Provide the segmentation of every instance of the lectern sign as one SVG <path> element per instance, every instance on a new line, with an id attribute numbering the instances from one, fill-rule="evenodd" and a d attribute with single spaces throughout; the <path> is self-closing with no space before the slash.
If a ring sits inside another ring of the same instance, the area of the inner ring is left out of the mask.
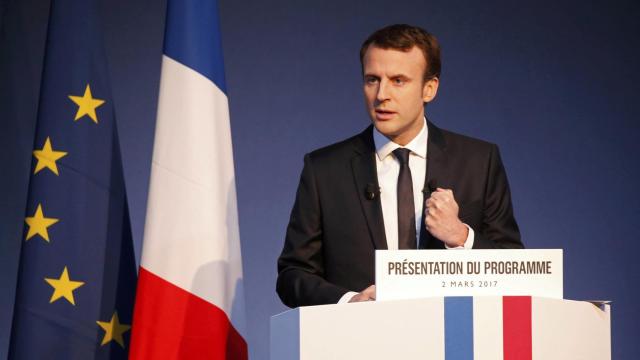
<path id="1" fill-rule="evenodd" d="M 400 250 L 394 251 L 376 250 L 376 300 L 390 300 L 442 296 L 490 296 L 523 295 L 563 299 L 563 261 L 561 249 L 543 250 Z"/>

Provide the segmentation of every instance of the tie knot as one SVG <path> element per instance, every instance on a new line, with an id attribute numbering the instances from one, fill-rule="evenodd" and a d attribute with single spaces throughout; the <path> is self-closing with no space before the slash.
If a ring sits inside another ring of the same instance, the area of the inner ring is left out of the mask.
<path id="1" fill-rule="evenodd" d="M 393 151 L 393 152 L 395 156 L 399 161 L 401 165 L 408 165 L 409 159 L 410 150 L 406 148 L 398 148 Z"/>

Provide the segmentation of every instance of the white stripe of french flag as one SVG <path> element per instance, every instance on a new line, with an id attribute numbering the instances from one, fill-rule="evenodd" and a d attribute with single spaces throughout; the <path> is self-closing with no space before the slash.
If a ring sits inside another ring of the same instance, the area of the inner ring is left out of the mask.
<path id="1" fill-rule="evenodd" d="M 219 26 L 217 2 L 213 0 L 169 0 L 168 4 L 157 119 L 143 247 L 132 330 L 130 359 L 248 359 L 244 329 L 245 320 L 241 257 L 231 136 Z"/>

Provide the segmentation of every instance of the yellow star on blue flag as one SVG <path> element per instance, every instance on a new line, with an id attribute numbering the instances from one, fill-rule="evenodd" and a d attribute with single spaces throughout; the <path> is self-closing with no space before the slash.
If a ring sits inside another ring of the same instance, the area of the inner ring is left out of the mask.
<path id="1" fill-rule="evenodd" d="M 48 228 L 60 220 L 56 218 L 49 218 L 45 217 L 42 209 L 42 205 L 38 204 L 37 208 L 33 216 L 25 218 L 25 222 L 29 228 L 26 237 L 26 241 L 37 235 L 41 236 L 44 240 L 48 242 L 50 241 L 48 232 Z"/>
<path id="2" fill-rule="evenodd" d="M 69 97 L 78 107 L 74 120 L 75 122 L 86 115 L 92 119 L 94 123 L 98 123 L 98 119 L 96 113 L 96 108 L 104 104 L 105 100 L 93 98 L 89 84 L 87 84 L 83 96 L 77 96 L 69 95 Z"/>
<path id="3" fill-rule="evenodd" d="M 50 299 L 50 303 L 54 302 L 61 298 L 65 298 L 70 304 L 75 305 L 75 298 L 72 292 L 86 283 L 79 281 L 72 281 L 69 277 L 68 268 L 65 266 L 62 273 L 59 278 L 45 278 L 45 280 L 50 286 L 54 288 L 54 291 Z"/>
<path id="4" fill-rule="evenodd" d="M 58 169 L 56 161 L 67 155 L 67 152 L 61 151 L 57 151 L 53 150 L 51 141 L 49 137 L 47 137 L 42 149 L 33 151 L 33 156 L 37 159 L 37 163 L 34 172 L 35 175 L 43 169 L 47 168 L 52 171 L 55 175 L 59 175 Z"/>
<path id="5" fill-rule="evenodd" d="M 123 338 L 123 333 L 129 330 L 131 326 L 124 324 L 120 323 L 117 312 L 114 312 L 109 322 L 103 321 L 95 321 L 105 332 L 101 345 L 105 345 L 113 341 L 117 342 L 123 349 L 125 346 Z"/>

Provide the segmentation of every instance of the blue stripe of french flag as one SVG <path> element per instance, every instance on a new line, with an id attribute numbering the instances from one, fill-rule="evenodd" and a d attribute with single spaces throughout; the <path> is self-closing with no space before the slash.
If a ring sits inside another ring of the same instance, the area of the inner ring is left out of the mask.
<path id="1" fill-rule="evenodd" d="M 474 330 L 473 325 L 473 297 L 445 297 L 444 301 L 445 323 L 445 353 L 446 359 L 473 360 L 473 334 Z"/>
<path id="2" fill-rule="evenodd" d="M 226 91 L 217 2 L 213 0 L 169 0 L 168 4 L 155 139 L 141 264 L 134 317 L 130 355 L 131 359 L 184 359 L 199 358 L 222 359 L 246 359 L 245 318 L 236 194 L 228 103 Z"/>

